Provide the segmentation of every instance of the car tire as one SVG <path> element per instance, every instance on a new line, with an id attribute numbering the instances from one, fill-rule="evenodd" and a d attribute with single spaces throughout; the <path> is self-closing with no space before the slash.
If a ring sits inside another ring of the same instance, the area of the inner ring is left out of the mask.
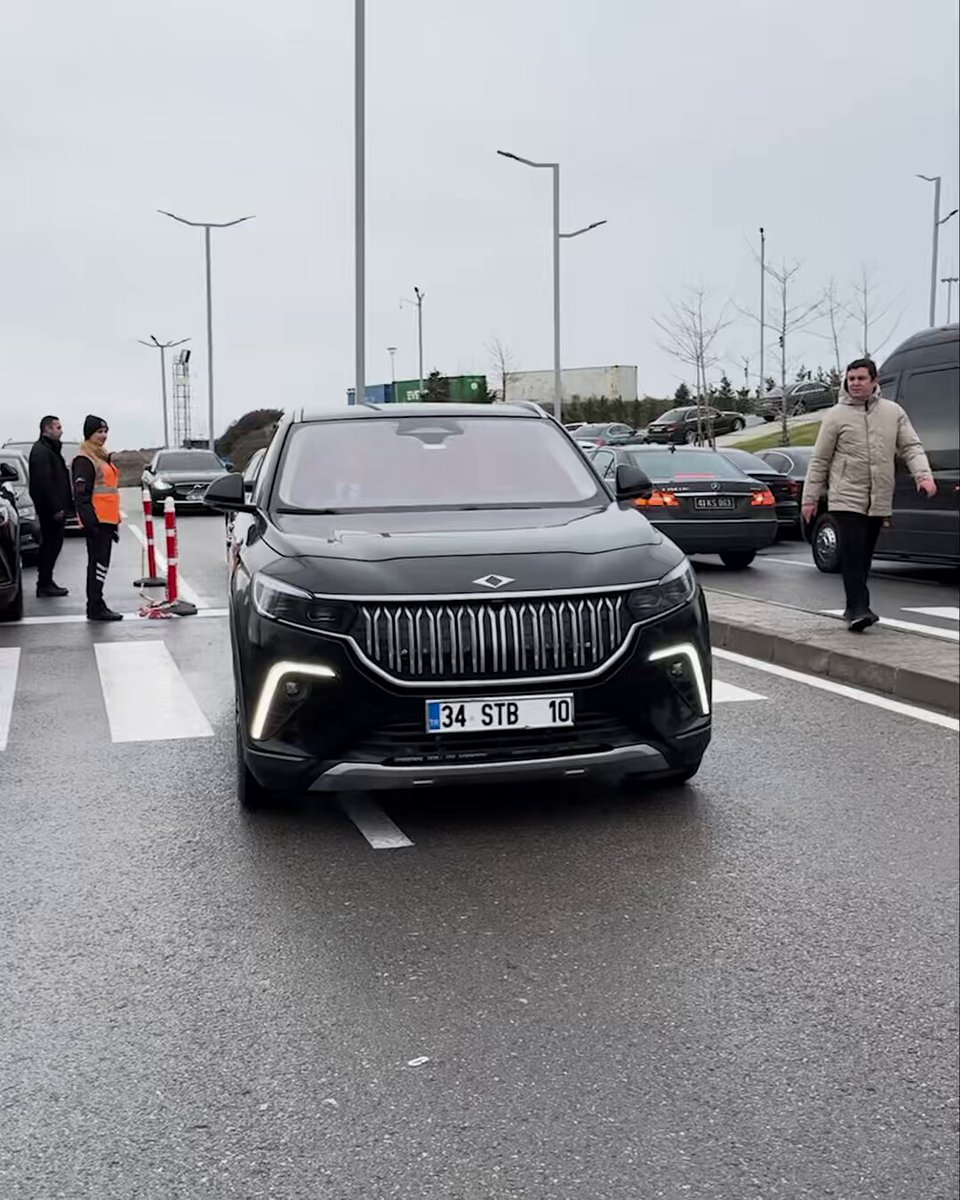
<path id="1" fill-rule="evenodd" d="M 764 415 L 762 420 L 766 423 L 772 423 L 775 419 L 774 415 Z"/>
<path id="2" fill-rule="evenodd" d="M 18 589 L 14 597 L 6 607 L 0 611 L 0 621 L 5 622 L 14 622 L 19 621 L 23 618 L 24 607 L 23 581 L 21 576 L 19 583 Z"/>
<path id="3" fill-rule="evenodd" d="M 697 435 L 696 430 L 687 430 L 684 435 L 684 443 L 688 445 L 695 445 L 696 443 Z"/>
<path id="4" fill-rule="evenodd" d="M 739 432 L 745 429 L 745 421 L 741 419 L 733 421 L 733 432 Z"/>
<path id="5" fill-rule="evenodd" d="M 840 540 L 839 531 L 835 523 L 828 513 L 824 513 L 815 520 L 810 539 L 814 563 L 821 572 L 829 574 L 837 574 L 840 570 Z"/>
<path id="6" fill-rule="evenodd" d="M 753 563 L 757 551 L 749 550 L 747 551 L 728 551 L 720 554 L 721 560 L 728 569 L 735 570 L 740 570 L 748 567 Z"/>
<path id="7" fill-rule="evenodd" d="M 238 804 L 245 813 L 254 813 L 270 811 L 279 805 L 280 797 L 277 793 L 263 787 L 255 778 L 246 764 L 243 738 L 241 730 L 241 708 L 239 697 L 235 697 L 236 764 L 236 787 Z"/>
<path id="8" fill-rule="evenodd" d="M 794 405 L 792 411 L 793 415 L 796 416 L 804 415 L 807 410 L 806 402 L 802 399 L 799 399 Z"/>

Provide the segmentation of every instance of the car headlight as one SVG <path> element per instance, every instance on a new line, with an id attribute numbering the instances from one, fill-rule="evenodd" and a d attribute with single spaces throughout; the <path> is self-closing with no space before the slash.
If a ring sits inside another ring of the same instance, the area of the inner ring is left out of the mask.
<path id="1" fill-rule="evenodd" d="M 153 486 L 158 490 L 171 490 L 173 485 L 167 481 L 162 476 L 155 478 Z"/>
<path id="2" fill-rule="evenodd" d="M 345 633 L 352 625 L 355 615 L 354 607 L 346 602 L 317 598 L 307 591 L 263 573 L 257 573 L 253 579 L 253 602 L 257 611 L 264 617 L 317 632 Z"/>
<path id="3" fill-rule="evenodd" d="M 697 580 L 689 561 L 685 559 L 682 563 L 668 573 L 655 584 L 631 592 L 627 602 L 629 611 L 636 621 L 644 621 L 682 606 L 687 603 L 697 594 Z"/>

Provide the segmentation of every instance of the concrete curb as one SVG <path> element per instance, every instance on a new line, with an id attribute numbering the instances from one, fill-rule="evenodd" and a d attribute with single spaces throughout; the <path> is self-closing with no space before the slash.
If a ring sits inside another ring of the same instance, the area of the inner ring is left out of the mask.
<path id="1" fill-rule="evenodd" d="M 713 646 L 881 694 L 908 703 L 955 715 L 960 714 L 960 651 L 934 639 L 905 631 L 874 627 L 862 635 L 850 634 L 839 620 L 776 603 L 710 590 L 706 594 Z"/>

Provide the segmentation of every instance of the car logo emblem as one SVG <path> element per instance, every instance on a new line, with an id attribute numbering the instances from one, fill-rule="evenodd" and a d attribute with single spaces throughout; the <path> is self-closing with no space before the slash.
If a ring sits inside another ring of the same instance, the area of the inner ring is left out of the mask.
<path id="1" fill-rule="evenodd" d="M 719 482 L 713 482 L 711 485 L 712 490 L 716 491 L 719 490 L 720 486 Z"/>
<path id="2" fill-rule="evenodd" d="M 495 574 L 491 574 L 472 581 L 476 584 L 495 590 L 500 588 L 515 581 L 511 578 L 502 576 Z"/>

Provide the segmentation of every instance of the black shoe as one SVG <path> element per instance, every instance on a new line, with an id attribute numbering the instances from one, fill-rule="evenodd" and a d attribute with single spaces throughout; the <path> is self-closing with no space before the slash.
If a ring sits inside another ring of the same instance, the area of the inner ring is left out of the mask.
<path id="1" fill-rule="evenodd" d="M 880 617 L 871 610 L 868 610 L 867 617 L 868 615 L 868 625 L 872 626 L 880 622 Z"/>
<path id="2" fill-rule="evenodd" d="M 869 611 L 861 614 L 846 616 L 848 630 L 852 632 L 861 633 L 870 625 L 876 622 L 877 618 Z"/>
<path id="3" fill-rule="evenodd" d="M 51 581 L 49 584 L 38 584 L 36 594 L 38 598 L 56 598 L 68 596 L 69 592 L 67 588 L 60 587 Z"/>
<path id="4" fill-rule="evenodd" d="M 123 620 L 123 615 L 113 611 L 105 606 L 97 611 L 87 613 L 87 620 L 94 622 L 114 622 Z"/>

